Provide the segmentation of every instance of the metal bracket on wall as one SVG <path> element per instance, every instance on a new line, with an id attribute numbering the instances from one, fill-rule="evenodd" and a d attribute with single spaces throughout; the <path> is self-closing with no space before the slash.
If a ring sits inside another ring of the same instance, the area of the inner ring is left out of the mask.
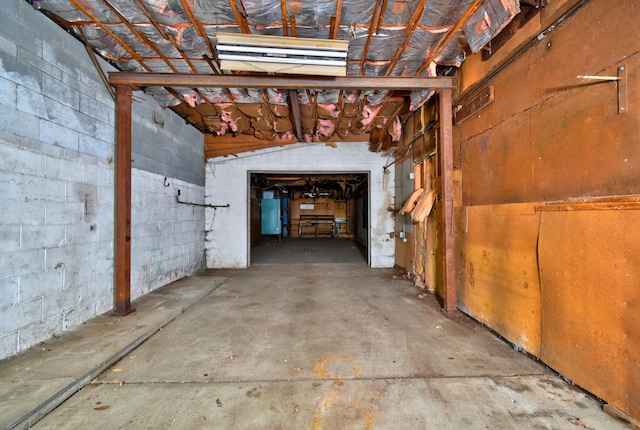
<path id="1" fill-rule="evenodd" d="M 619 115 L 627 111 L 627 64 L 623 64 L 617 67 L 617 76 L 584 75 L 578 75 L 576 78 L 598 82 L 602 82 L 613 81 L 617 82 L 618 111 Z"/>
<path id="2" fill-rule="evenodd" d="M 180 204 L 182 204 L 201 207 L 207 207 L 216 209 L 219 208 L 226 208 L 230 207 L 230 204 L 222 205 L 203 204 L 190 202 L 180 201 L 179 197 L 180 196 L 176 195 L 176 202 Z"/>
<path id="3" fill-rule="evenodd" d="M 454 112 L 454 125 L 458 125 L 467 119 L 473 116 L 493 102 L 495 98 L 494 88 L 492 85 L 485 88 L 472 99 L 468 101 L 463 105 L 459 105 Z"/>
<path id="4" fill-rule="evenodd" d="M 627 111 L 627 65 L 622 63 L 617 69 L 617 74 L 618 80 L 617 84 L 618 90 L 618 113 L 621 114 Z"/>

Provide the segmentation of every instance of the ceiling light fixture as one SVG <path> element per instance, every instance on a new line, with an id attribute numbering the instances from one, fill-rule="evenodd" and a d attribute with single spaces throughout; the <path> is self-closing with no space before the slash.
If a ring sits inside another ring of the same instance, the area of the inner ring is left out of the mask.
<path id="1" fill-rule="evenodd" d="M 349 42 L 344 40 L 327 40 L 289 37 L 226 33 L 216 33 L 217 42 L 216 49 L 222 70 L 235 71 L 268 72 L 276 73 L 333 76 L 346 76 L 347 57 Z"/>

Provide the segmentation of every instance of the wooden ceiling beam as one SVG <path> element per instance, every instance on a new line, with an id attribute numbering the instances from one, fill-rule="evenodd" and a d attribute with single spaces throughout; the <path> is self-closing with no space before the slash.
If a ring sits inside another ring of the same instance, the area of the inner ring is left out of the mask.
<path id="1" fill-rule="evenodd" d="M 478 9 L 482 4 L 482 0 L 474 0 L 472 4 L 467 9 L 445 36 L 438 44 L 425 58 L 423 62 L 416 72 L 416 76 L 420 75 L 429 65 L 446 47 L 454 38 L 462 27 L 468 20 Z"/>
<path id="2" fill-rule="evenodd" d="M 150 41 L 145 35 L 141 33 L 123 16 L 119 12 L 109 1 L 103 0 L 105 4 L 115 16 L 116 15 L 120 20 L 145 46 L 149 46 L 158 56 L 173 72 L 177 72 L 177 70 L 168 59 L 153 42 Z"/>
<path id="3" fill-rule="evenodd" d="M 213 68 L 214 72 L 219 73 L 219 63 L 216 54 L 215 50 L 202 24 L 196 16 L 193 13 L 187 0 L 180 0 L 181 4 L 193 26 L 196 30 L 199 35 L 204 39 L 211 54 L 213 59 L 218 67 L 218 69 Z"/>
<path id="4" fill-rule="evenodd" d="M 128 85 L 140 87 L 165 86 L 234 88 L 277 88 L 282 90 L 295 89 L 342 89 L 346 90 L 383 88 L 389 90 L 445 89 L 454 87 L 451 77 L 365 77 L 361 76 L 331 77 L 290 76 L 284 77 L 278 77 L 259 75 L 220 75 L 186 74 L 143 73 L 123 72 L 109 72 L 109 80 L 112 85 Z"/>
<path id="5" fill-rule="evenodd" d="M 143 13 L 149 20 L 159 33 L 167 40 L 171 42 L 174 47 L 180 54 L 182 58 L 188 65 L 192 72 L 193 73 L 197 73 L 197 70 L 194 66 L 190 59 L 180 48 L 178 43 L 172 35 L 164 30 L 161 24 L 149 10 L 141 0 L 135 0 L 137 5 Z"/>
<path id="6" fill-rule="evenodd" d="M 376 32 L 374 32 L 378 35 L 380 34 L 381 28 L 384 22 L 384 16 L 386 11 L 388 0 L 383 0 L 383 3 L 382 3 L 380 16 L 376 27 Z"/>
<path id="7" fill-rule="evenodd" d="M 421 0 L 413 14 L 412 18 L 407 27 L 406 32 L 407 35 L 403 44 L 400 49 L 398 49 L 391 63 L 385 72 L 385 76 L 390 76 L 405 50 L 407 49 L 417 27 L 419 22 L 423 15 L 426 8 L 425 4 L 427 0 Z"/>
<path id="8" fill-rule="evenodd" d="M 365 77 L 365 71 L 364 67 L 366 60 L 367 55 L 370 47 L 371 41 L 381 13 L 381 0 L 376 0 L 374 11 L 371 22 L 369 26 L 369 32 L 367 40 L 365 44 L 360 62 L 360 74 Z"/>
<path id="9" fill-rule="evenodd" d="M 287 17 L 287 13 L 286 0 L 282 0 L 280 1 L 281 5 L 281 9 L 283 28 L 283 36 L 288 37 L 288 32 L 287 21 L 288 21 Z"/>
<path id="10" fill-rule="evenodd" d="M 292 115 L 294 127 L 294 131 L 298 141 L 302 141 L 303 140 L 301 120 L 301 114 L 297 90 L 289 90 L 289 97 Z"/>
<path id="11" fill-rule="evenodd" d="M 284 139 L 277 135 L 273 141 L 262 140 L 250 134 L 244 134 L 234 135 L 230 133 L 218 136 L 212 133 L 204 133 L 204 139 L 205 147 L 209 148 L 218 147 L 230 147 L 237 148 L 243 145 L 268 144 L 273 144 L 280 145 L 294 143 L 303 143 L 294 138 L 292 139 Z M 350 134 L 343 139 L 334 135 L 335 138 L 329 140 L 333 142 L 364 142 L 368 141 L 370 136 L 367 132 L 359 135 Z"/>
<path id="12" fill-rule="evenodd" d="M 229 0 L 228 2 L 233 12 L 239 27 L 242 33 L 247 34 L 251 34 L 251 32 L 245 17 L 240 13 L 235 2 L 235 0 Z"/>
<path id="13" fill-rule="evenodd" d="M 335 15 L 332 20 L 332 24 L 330 32 L 330 39 L 336 39 L 338 35 L 340 22 L 341 18 L 342 0 L 337 0 L 336 5 L 336 10 Z"/>
<path id="14" fill-rule="evenodd" d="M 258 138 L 252 135 L 246 134 L 232 135 L 234 134 L 226 134 L 219 136 L 210 133 L 206 133 L 204 139 L 205 145 L 209 147 L 214 146 L 223 146 L 225 145 L 237 147 L 239 145 L 248 145 L 272 143 L 276 144 L 293 143 L 297 143 L 296 139 L 285 140 L 278 136 L 277 135 L 273 141 L 266 141 Z"/>
<path id="15" fill-rule="evenodd" d="M 97 25 L 125 49 L 131 56 L 134 59 L 141 65 L 141 67 L 150 72 L 151 70 L 144 62 L 140 56 L 125 42 L 121 39 L 92 14 L 91 12 L 81 5 L 78 1 L 74 0 L 70 0 L 70 3 L 88 17 L 93 23 Z"/>

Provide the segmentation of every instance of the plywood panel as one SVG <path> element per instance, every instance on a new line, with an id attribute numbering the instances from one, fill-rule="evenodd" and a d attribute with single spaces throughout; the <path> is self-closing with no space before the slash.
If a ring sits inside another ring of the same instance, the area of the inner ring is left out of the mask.
<path id="1" fill-rule="evenodd" d="M 635 417 L 640 418 L 640 228 L 640 210 L 596 210 L 592 211 L 542 212 L 539 249 L 543 307 L 542 312 L 542 360 L 572 381 Z"/>
<path id="2" fill-rule="evenodd" d="M 539 217 L 535 212 L 533 204 L 513 204 L 507 205 L 469 207 L 468 232 L 456 236 L 458 278 L 457 282 L 458 294 L 458 306 L 465 312 L 493 329 L 519 347 L 535 355 L 540 353 L 540 295 L 536 251 Z"/>

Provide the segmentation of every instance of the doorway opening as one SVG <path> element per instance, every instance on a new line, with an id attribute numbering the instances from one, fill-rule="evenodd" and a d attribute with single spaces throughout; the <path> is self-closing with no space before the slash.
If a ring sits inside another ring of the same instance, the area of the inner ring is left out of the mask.
<path id="1" fill-rule="evenodd" d="M 369 172 L 312 173 L 306 172 L 249 172 L 249 200 L 250 264 L 265 264 L 334 263 L 342 260 L 370 263 L 370 241 Z"/>

